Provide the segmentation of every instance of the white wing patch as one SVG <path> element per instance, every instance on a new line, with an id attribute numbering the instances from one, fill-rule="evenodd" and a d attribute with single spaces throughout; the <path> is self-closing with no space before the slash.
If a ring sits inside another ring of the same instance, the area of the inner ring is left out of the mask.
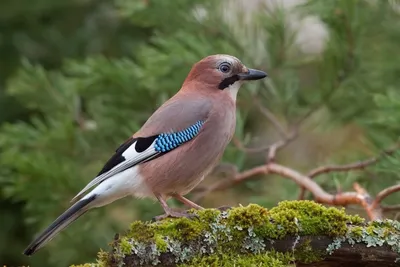
<path id="1" fill-rule="evenodd" d="M 108 171 L 96 177 L 79 192 L 71 201 L 72 202 L 76 201 L 79 198 L 89 189 L 94 186 L 115 175 L 142 162 L 151 158 L 161 153 L 155 150 L 155 140 L 145 151 L 141 152 L 137 152 L 135 148 L 136 142 L 132 143 L 122 154 L 125 160 Z"/>

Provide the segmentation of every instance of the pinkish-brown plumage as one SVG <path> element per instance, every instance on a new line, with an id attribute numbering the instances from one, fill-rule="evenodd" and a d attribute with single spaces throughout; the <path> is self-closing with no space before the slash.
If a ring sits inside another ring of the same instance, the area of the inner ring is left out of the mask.
<path id="1" fill-rule="evenodd" d="M 100 172 L 72 201 L 80 199 L 61 215 L 28 246 L 24 253 L 29 256 L 34 253 L 48 242 L 57 234 L 91 208 L 100 207 L 126 196 L 131 195 L 138 197 L 154 197 L 158 199 L 165 212 L 165 216 L 187 216 L 187 214 L 175 211 L 168 207 L 165 199 L 172 197 L 193 208 L 203 208 L 183 196 L 191 191 L 218 162 L 234 133 L 235 125 L 235 105 L 237 92 L 244 81 L 261 79 L 267 76 L 264 72 L 248 69 L 237 58 L 227 55 L 214 55 L 205 58 L 194 65 L 184 82 L 181 89 L 170 99 L 154 112 L 140 130 L 118 148 L 115 154 L 109 159 Z M 163 140 L 162 134 L 181 131 L 196 124 L 199 120 L 203 122 L 200 128 L 196 130 L 196 134 L 190 134 L 186 133 L 185 142 L 175 140 L 174 147 L 167 150 L 157 150 L 157 141 Z M 86 191 L 95 186 L 95 188 L 85 195 Z"/>
<path id="2" fill-rule="evenodd" d="M 210 92 L 209 96 L 204 95 L 202 88 L 196 88 L 196 90 L 189 90 L 183 94 L 177 94 L 167 103 L 167 107 L 161 111 L 161 115 L 155 114 L 136 135 L 140 136 L 143 132 L 147 134 L 181 130 L 201 119 L 205 122 L 198 135 L 192 140 L 178 148 L 168 153 L 168 156 L 158 158 L 140 165 L 139 169 L 151 190 L 164 196 L 169 196 L 173 193 L 184 195 L 194 188 L 213 167 L 218 162 L 222 155 L 225 148 L 231 139 L 235 129 L 235 103 L 230 97 L 226 97 L 225 92 Z M 158 120 L 166 120 L 172 123 L 164 124 L 158 123 Z M 177 112 L 170 113 L 169 110 L 177 109 Z M 204 91 L 208 91 L 205 87 Z"/>

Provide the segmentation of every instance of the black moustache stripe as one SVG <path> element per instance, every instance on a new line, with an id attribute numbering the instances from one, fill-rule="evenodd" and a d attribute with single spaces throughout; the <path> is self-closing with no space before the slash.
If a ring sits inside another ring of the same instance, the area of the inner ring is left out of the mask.
<path id="1" fill-rule="evenodd" d="M 239 76 L 237 75 L 235 75 L 224 79 L 218 86 L 219 89 L 222 90 L 223 90 L 233 84 L 237 81 L 239 80 Z"/>

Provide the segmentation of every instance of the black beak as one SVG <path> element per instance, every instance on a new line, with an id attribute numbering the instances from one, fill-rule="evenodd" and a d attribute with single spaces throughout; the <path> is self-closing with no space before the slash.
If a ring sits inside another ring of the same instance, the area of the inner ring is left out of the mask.
<path id="1" fill-rule="evenodd" d="M 240 80 L 257 80 L 265 78 L 268 75 L 264 72 L 259 70 L 252 69 L 248 69 L 248 72 L 244 73 L 242 73 L 238 74 Z"/>

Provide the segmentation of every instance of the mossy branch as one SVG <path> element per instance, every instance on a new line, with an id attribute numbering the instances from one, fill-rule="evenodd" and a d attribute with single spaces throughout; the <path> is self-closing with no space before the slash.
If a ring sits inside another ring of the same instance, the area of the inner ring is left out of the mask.
<path id="1" fill-rule="evenodd" d="M 111 244 L 112 248 L 111 253 L 100 252 L 98 264 L 88 264 L 83 266 L 216 266 L 303 266 L 355 266 L 398 266 L 396 262 L 400 255 L 400 222 L 389 220 L 366 223 L 361 217 L 348 215 L 342 210 L 327 208 L 311 201 L 283 201 L 276 207 L 269 210 L 254 204 L 248 206 L 228 209 L 209 209 L 198 211 L 191 211 L 198 216 L 193 219 L 183 218 L 167 219 L 157 222 L 134 222 L 125 234 L 117 237 Z"/>

